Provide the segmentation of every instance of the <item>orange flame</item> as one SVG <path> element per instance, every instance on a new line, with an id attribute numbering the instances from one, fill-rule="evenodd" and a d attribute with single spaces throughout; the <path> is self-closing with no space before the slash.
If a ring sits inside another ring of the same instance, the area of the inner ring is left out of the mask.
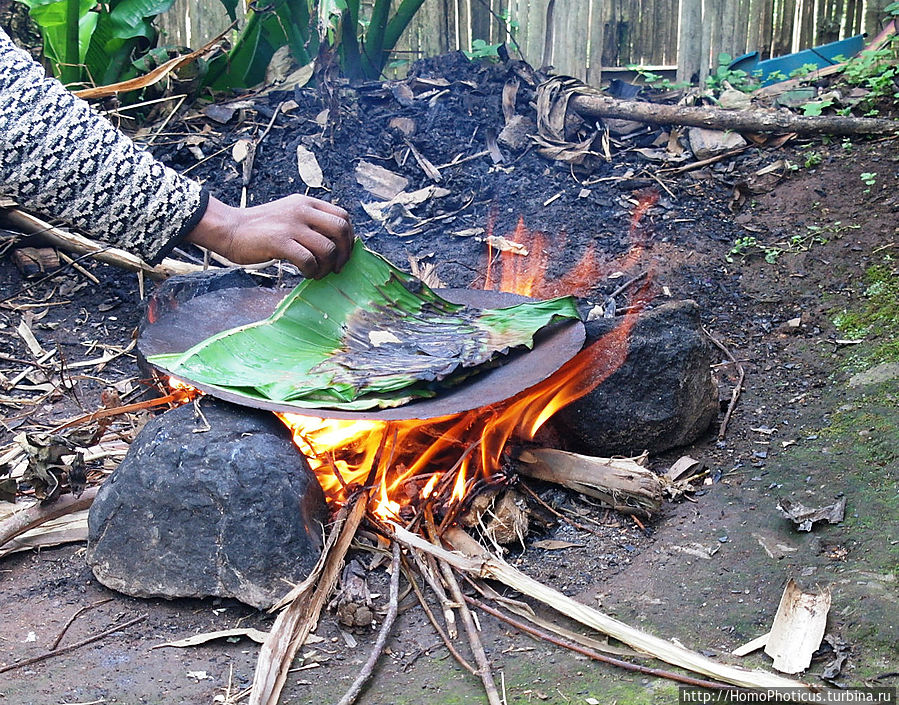
<path id="1" fill-rule="evenodd" d="M 412 477 L 432 473 L 417 496 L 427 498 L 452 481 L 451 502 L 462 501 L 473 476 L 489 477 L 501 469 L 503 452 L 508 441 L 516 434 L 530 439 L 555 412 L 590 392 L 622 365 L 626 358 L 629 336 L 648 290 L 647 282 L 635 298 L 639 302 L 613 330 L 579 353 L 550 378 L 504 402 L 459 414 L 425 421 L 357 422 L 319 418 L 295 414 L 278 414 L 282 421 L 291 428 L 298 446 L 308 458 L 331 502 L 344 502 L 352 485 L 365 482 L 382 439 L 388 432 L 395 435 L 393 468 L 377 470 L 375 512 L 382 517 L 397 518 L 409 500 L 400 490 Z M 508 240 L 528 250 L 527 256 L 501 250 L 497 264 L 489 236 L 485 286 L 530 296 L 549 296 L 585 292 L 610 269 L 600 261 L 593 246 L 586 249 L 578 264 L 554 283 L 542 279 L 550 261 L 545 234 L 528 232 L 521 219 Z M 641 198 L 634 211 L 630 232 L 634 242 L 640 221 L 657 199 L 656 194 Z M 617 269 L 629 268 L 637 262 L 644 248 L 637 243 L 613 265 Z M 495 214 L 489 216 L 487 234 L 493 235 Z"/>

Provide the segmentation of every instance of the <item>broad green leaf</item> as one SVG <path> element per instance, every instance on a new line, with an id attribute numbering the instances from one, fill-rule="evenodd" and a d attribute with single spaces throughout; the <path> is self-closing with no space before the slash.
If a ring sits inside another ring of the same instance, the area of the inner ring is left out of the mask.
<path id="1" fill-rule="evenodd" d="M 114 4 L 110 11 L 109 15 L 112 25 L 112 36 L 122 39 L 141 37 L 151 39 L 156 35 L 151 23 L 152 18 L 170 9 L 175 0 L 123 0 Z"/>
<path id="2" fill-rule="evenodd" d="M 44 40 L 45 55 L 56 64 L 83 63 L 89 43 L 97 22 L 97 14 L 89 11 L 96 5 L 95 0 L 27 0 L 26 4 L 29 8 L 29 14 L 40 27 Z M 66 42 L 67 20 L 70 4 L 78 3 L 79 36 L 78 59 L 73 61 L 74 57 L 66 57 Z"/>
<path id="3" fill-rule="evenodd" d="M 351 258 L 342 271 L 319 280 L 306 280 L 286 296 L 268 319 L 217 334 L 182 353 L 153 356 L 151 362 L 182 378 L 258 399 L 266 399 L 305 408 L 327 408 L 351 410 L 396 406 L 421 397 L 429 397 L 499 362 L 513 348 L 532 347 L 535 333 L 553 322 L 579 317 L 572 297 L 524 303 L 501 309 L 480 310 L 450 303 L 417 280 L 370 251 L 357 241 Z"/>

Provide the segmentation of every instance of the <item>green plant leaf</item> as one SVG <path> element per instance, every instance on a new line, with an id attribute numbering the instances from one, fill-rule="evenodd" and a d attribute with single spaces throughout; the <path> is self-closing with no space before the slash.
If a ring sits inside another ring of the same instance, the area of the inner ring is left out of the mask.
<path id="1" fill-rule="evenodd" d="M 580 317 L 572 296 L 546 301 L 531 301 L 501 309 L 474 309 L 445 301 L 416 278 L 404 273 L 357 241 L 351 258 L 342 271 L 319 280 L 306 280 L 288 294 L 268 319 L 217 334 L 182 353 L 152 356 L 149 361 L 180 377 L 254 398 L 261 398 L 306 408 L 360 409 L 395 406 L 419 397 L 429 397 L 492 365 L 513 348 L 532 347 L 535 333 L 553 322 Z"/>
<path id="2" fill-rule="evenodd" d="M 155 37 L 156 32 L 151 23 L 152 18 L 170 9 L 175 0 L 123 0 L 113 5 L 109 13 L 111 24 L 111 32 L 113 37 L 123 39 L 142 37 L 149 40 Z"/>
<path id="3" fill-rule="evenodd" d="M 44 42 L 44 54 L 52 63 L 54 74 L 67 84 L 79 80 L 80 72 L 78 65 L 84 62 L 92 34 L 96 28 L 98 15 L 89 11 L 96 5 L 95 0 L 27 0 L 26 4 L 32 18 L 40 27 Z M 69 22 L 73 17 L 77 18 L 77 41 L 70 41 L 69 32 Z"/>

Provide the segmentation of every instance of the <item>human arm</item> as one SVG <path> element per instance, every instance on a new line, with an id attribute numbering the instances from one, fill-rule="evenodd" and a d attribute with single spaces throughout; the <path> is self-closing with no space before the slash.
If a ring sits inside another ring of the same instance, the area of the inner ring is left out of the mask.
<path id="1" fill-rule="evenodd" d="M 43 70 L 0 29 L 0 193 L 52 217 L 66 221 L 98 239 L 134 252 L 154 265 L 185 239 L 206 246 L 238 263 L 250 263 L 278 257 L 289 259 L 309 276 L 321 276 L 342 265 L 350 253 L 353 234 L 345 211 L 325 202 L 296 195 L 267 204 L 245 209 L 234 209 L 213 198 L 197 183 L 166 167 L 134 143 L 55 80 L 46 77 Z"/>

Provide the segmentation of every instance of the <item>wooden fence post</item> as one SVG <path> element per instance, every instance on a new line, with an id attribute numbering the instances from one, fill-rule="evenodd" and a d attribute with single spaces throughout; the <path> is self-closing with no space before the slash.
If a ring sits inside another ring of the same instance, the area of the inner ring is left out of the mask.
<path id="1" fill-rule="evenodd" d="M 701 61 L 700 55 L 702 44 L 701 38 L 702 28 L 702 0 L 682 0 L 679 21 L 678 46 L 678 64 L 676 78 L 678 82 L 691 81 L 693 76 L 699 72 Z"/>

